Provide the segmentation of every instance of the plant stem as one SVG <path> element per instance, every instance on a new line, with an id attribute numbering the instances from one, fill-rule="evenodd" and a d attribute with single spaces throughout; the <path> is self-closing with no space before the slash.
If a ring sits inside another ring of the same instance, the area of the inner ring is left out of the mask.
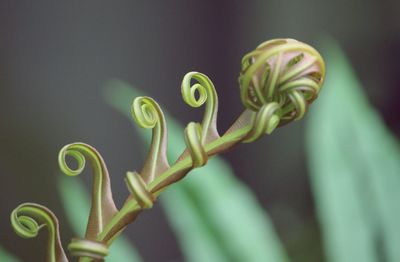
<path id="1" fill-rule="evenodd" d="M 135 220 L 136 216 L 141 212 L 141 208 L 134 198 L 129 198 L 118 212 L 104 228 L 97 238 L 97 241 L 102 241 L 110 245 L 117 234 L 121 232 L 128 224 Z M 220 153 L 229 149 L 241 141 L 252 128 L 250 124 L 247 124 L 235 130 L 226 132 L 224 135 L 204 146 L 206 152 L 208 156 L 212 156 L 218 153 Z M 177 173 L 184 172 L 191 169 L 192 165 L 192 160 L 189 154 L 181 159 L 160 175 L 148 185 L 149 191 L 153 193 L 156 197 L 165 188 L 161 186 L 166 183 L 164 182 Z M 240 121 L 240 118 L 236 122 Z"/>

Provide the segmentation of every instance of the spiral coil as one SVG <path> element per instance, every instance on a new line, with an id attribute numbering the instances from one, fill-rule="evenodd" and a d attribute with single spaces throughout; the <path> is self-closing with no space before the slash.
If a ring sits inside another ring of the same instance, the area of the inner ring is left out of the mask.
<path id="1" fill-rule="evenodd" d="M 105 163 L 99 152 L 92 146 L 82 143 L 73 143 L 65 146 L 60 150 L 58 159 L 60 168 L 67 176 L 75 176 L 81 174 L 85 168 L 86 162 L 89 162 L 91 168 L 93 173 L 93 184 L 94 190 L 92 193 L 92 200 L 89 220 L 86 232 L 86 238 L 91 239 L 95 239 L 97 235 L 101 232 L 107 222 L 117 213 L 117 209 L 113 200 L 109 178 L 109 174 Z M 69 156 L 76 160 L 78 166 L 74 169 L 70 168 L 67 162 L 67 156 Z"/>
<path id="2" fill-rule="evenodd" d="M 109 251 L 108 246 L 104 243 L 92 240 L 85 239 L 81 239 L 73 238 L 70 243 L 69 242 L 68 249 L 69 251 L 72 256 L 81 257 L 85 257 L 97 260 L 102 260 L 108 255 Z"/>
<path id="3" fill-rule="evenodd" d="M 201 129 L 200 136 L 201 143 L 207 143 L 220 137 L 217 130 L 218 97 L 214 85 L 210 79 L 205 75 L 201 73 L 197 72 L 188 72 L 184 77 L 182 81 L 181 89 L 183 100 L 189 105 L 196 108 L 201 106 L 205 103 L 205 110 L 203 119 L 199 127 Z M 192 85 L 191 83 L 193 79 L 196 82 Z M 196 99 L 196 92 L 199 95 Z"/>
<path id="4" fill-rule="evenodd" d="M 186 145 L 192 160 L 192 166 L 195 167 L 199 167 L 203 166 L 207 163 L 208 157 L 204 147 L 204 143 L 203 143 L 201 138 L 202 136 L 202 132 L 201 125 L 198 123 L 190 122 L 185 129 L 184 133 L 184 137 Z"/>
<path id="5" fill-rule="evenodd" d="M 241 98 L 244 105 L 251 110 L 257 112 L 265 110 L 264 106 L 275 102 L 280 108 L 275 110 L 277 114 L 261 113 L 271 118 L 261 122 L 269 126 L 259 127 L 254 127 L 253 134 L 263 130 L 265 130 L 272 133 L 271 126 L 281 126 L 294 120 L 301 119 L 305 114 L 309 105 L 316 99 L 323 83 L 325 75 L 325 65 L 321 56 L 315 49 L 308 45 L 293 39 L 276 39 L 262 43 L 253 51 L 244 56 L 242 60 L 242 69 L 239 77 L 239 81 L 241 92 Z M 260 123 L 259 120 L 255 120 L 254 124 Z M 279 123 L 276 125 L 277 117 L 279 118 Z M 260 114 L 254 118 L 259 119 Z"/>
<path id="6" fill-rule="evenodd" d="M 137 202 L 141 208 L 142 209 L 148 209 L 152 207 L 155 200 L 152 194 L 149 190 L 146 184 L 140 175 L 136 172 L 127 172 L 126 176 L 125 181 L 130 192 L 132 196 Z"/>
<path id="7" fill-rule="evenodd" d="M 140 173 L 143 179 L 147 183 L 149 183 L 157 177 L 161 173 L 170 167 L 166 153 L 167 145 L 167 128 L 164 115 L 158 103 L 152 98 L 145 96 L 135 98 L 132 104 L 131 111 L 132 116 L 135 121 L 140 127 L 152 130 L 152 140 L 149 152 L 143 167 Z"/>
<path id="8" fill-rule="evenodd" d="M 43 206 L 38 204 L 32 203 L 24 203 L 15 208 L 11 214 L 10 219 L 11 219 L 11 223 L 16 234 L 23 238 L 33 238 L 37 236 L 39 232 L 42 228 L 47 228 L 48 232 L 47 255 L 47 261 L 67 262 L 68 260 L 63 249 L 60 241 L 59 230 L 59 226 L 58 221 L 56 217 L 50 210 Z"/>

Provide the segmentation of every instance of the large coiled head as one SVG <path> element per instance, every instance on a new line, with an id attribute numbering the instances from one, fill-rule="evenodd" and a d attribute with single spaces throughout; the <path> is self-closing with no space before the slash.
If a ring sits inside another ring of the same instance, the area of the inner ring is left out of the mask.
<path id="1" fill-rule="evenodd" d="M 275 110 L 271 116 L 270 127 L 264 129 L 270 130 L 279 125 L 285 124 L 294 120 L 301 119 L 304 115 L 308 107 L 317 97 L 323 83 L 325 75 L 325 64 L 321 56 L 315 49 L 308 45 L 293 39 L 275 39 L 263 43 L 254 50 L 244 56 L 242 60 L 242 68 L 239 80 L 241 91 L 241 98 L 245 106 L 250 109 L 257 112 L 263 111 L 267 105 L 276 103 Z"/>

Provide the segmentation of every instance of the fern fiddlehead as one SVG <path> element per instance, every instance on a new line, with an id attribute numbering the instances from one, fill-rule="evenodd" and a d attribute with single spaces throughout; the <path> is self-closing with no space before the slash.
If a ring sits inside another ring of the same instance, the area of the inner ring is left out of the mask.
<path id="1" fill-rule="evenodd" d="M 93 258 L 94 259 L 101 259 L 108 254 L 108 249 L 107 245 L 96 240 L 98 234 L 102 231 L 104 227 L 118 211 L 114 203 L 111 190 L 108 171 L 105 163 L 103 159 L 96 149 L 84 143 L 75 143 L 64 146 L 60 151 L 58 160 L 60 168 L 67 176 L 75 176 L 82 173 L 85 167 L 86 161 L 89 161 L 93 174 L 92 203 L 86 231 L 85 239 L 73 238 L 68 246 L 68 249 L 73 256 Z M 67 155 L 73 158 L 77 161 L 77 169 L 71 169 L 68 165 L 66 159 Z"/>
<path id="2" fill-rule="evenodd" d="M 213 83 L 206 75 L 196 72 L 190 72 L 183 77 L 181 89 L 183 100 L 192 107 L 199 107 L 205 104 L 205 112 L 201 123 L 191 122 L 185 127 L 184 138 L 187 147 L 173 165 L 169 164 L 166 154 L 167 144 L 167 126 L 160 106 L 151 97 L 138 97 L 133 101 L 131 112 L 135 121 L 140 127 L 152 130 L 152 139 L 150 149 L 143 167 L 140 172 L 127 172 L 125 181 L 130 194 L 120 210 L 116 208 L 112 199 L 108 173 L 104 161 L 95 149 L 86 144 L 78 143 L 65 146 L 60 152 L 59 161 L 61 170 L 68 175 L 76 175 L 81 173 L 87 159 L 91 164 L 94 175 L 92 206 L 85 238 L 72 240 L 68 247 L 72 255 L 79 256 L 81 261 L 103 259 L 108 253 L 108 247 L 127 225 L 133 221 L 141 211 L 152 207 L 158 196 L 165 188 L 183 178 L 191 170 L 205 165 L 209 157 L 227 150 L 241 142 L 247 143 L 255 141 L 265 134 L 270 134 L 277 128 L 293 121 L 303 118 L 310 104 L 317 98 L 325 78 L 325 64 L 320 54 L 311 46 L 292 39 L 276 39 L 263 43 L 243 57 L 239 78 L 240 94 L 245 110 L 225 133 L 221 136 L 217 129 L 218 96 Z M 12 214 L 12 223 L 17 233 L 21 232 L 21 225 L 28 229 L 36 229 L 36 224 L 22 215 L 18 220 L 16 214 L 21 211 L 20 205 Z M 68 167 L 65 158 L 69 155 L 77 161 L 78 167 L 74 170 Z M 57 253 L 65 256 L 49 256 L 48 261 L 66 261 L 65 254 L 58 249 Z"/>
<path id="3" fill-rule="evenodd" d="M 133 102 L 131 110 L 132 115 L 135 121 L 141 128 L 152 129 L 152 139 L 150 149 L 143 168 L 142 167 L 141 176 L 146 183 L 153 180 L 159 174 L 169 168 L 169 165 L 166 153 L 167 143 L 167 129 L 165 119 L 162 111 L 159 105 L 151 97 L 138 97 Z"/>
<path id="4" fill-rule="evenodd" d="M 264 133 L 270 134 L 276 127 L 281 126 L 295 120 L 299 120 L 304 116 L 308 106 L 316 99 L 323 83 L 325 72 L 325 65 L 321 56 L 315 49 L 308 45 L 292 39 L 275 39 L 264 43 L 260 45 L 253 51 L 245 55 L 242 60 L 242 69 L 239 79 L 241 91 L 241 98 L 245 107 L 257 113 L 254 117 L 253 129 L 246 138 L 244 142 L 251 142 L 257 139 Z"/>
<path id="5" fill-rule="evenodd" d="M 47 256 L 47 261 L 68 262 L 67 258 L 61 244 L 59 233 L 59 228 L 58 221 L 56 217 L 50 210 L 43 206 L 33 203 L 24 203 L 15 208 L 11 214 L 11 223 L 15 232 L 22 238 L 33 238 L 37 236 L 39 231 L 46 226 L 48 233 Z"/>

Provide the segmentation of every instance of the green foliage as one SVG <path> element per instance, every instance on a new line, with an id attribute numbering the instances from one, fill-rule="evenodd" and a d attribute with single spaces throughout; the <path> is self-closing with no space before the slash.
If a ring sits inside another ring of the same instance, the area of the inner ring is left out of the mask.
<path id="1" fill-rule="evenodd" d="M 90 197 L 82 182 L 75 178 L 67 177 L 64 175 L 59 175 L 58 188 L 65 212 L 67 218 L 71 225 L 74 232 L 77 236 L 81 236 L 85 234 L 86 226 L 88 220 L 90 208 Z M 126 261 L 127 262 L 138 262 L 142 261 L 134 246 L 129 241 L 125 236 L 119 236 L 110 247 L 110 253 L 107 257 L 107 261 L 114 262 Z"/>
<path id="2" fill-rule="evenodd" d="M 380 117 L 371 107 L 362 91 L 361 86 L 342 51 L 332 41 L 325 45 L 325 56 L 329 69 L 325 86 L 317 105 L 313 109 L 306 133 L 312 184 L 318 213 L 322 228 L 326 254 L 329 261 L 335 262 L 374 261 L 400 261 L 400 210 L 399 206 L 400 192 L 400 150 L 396 140 L 385 127 Z"/>
<path id="3" fill-rule="evenodd" d="M 0 261 L 5 262 L 18 262 L 19 260 L 7 251 L 1 247 L 0 248 Z"/>
<path id="4" fill-rule="evenodd" d="M 175 232 L 185 257 L 187 261 L 271 261 L 276 262 L 287 261 L 287 256 L 277 237 L 270 220 L 249 189 L 235 178 L 229 166 L 220 157 L 214 157 L 205 167 L 193 170 L 190 175 L 163 193 L 160 199 L 171 225 Z M 111 81 L 106 89 L 105 98 L 116 109 L 130 117 L 128 107 L 134 97 L 140 96 L 141 92 L 120 81 Z M 167 114 L 166 115 L 169 131 L 169 142 L 168 157 L 175 160 L 185 147 L 182 136 L 183 128 Z M 139 129 L 139 133 L 148 145 L 151 139 Z"/>

